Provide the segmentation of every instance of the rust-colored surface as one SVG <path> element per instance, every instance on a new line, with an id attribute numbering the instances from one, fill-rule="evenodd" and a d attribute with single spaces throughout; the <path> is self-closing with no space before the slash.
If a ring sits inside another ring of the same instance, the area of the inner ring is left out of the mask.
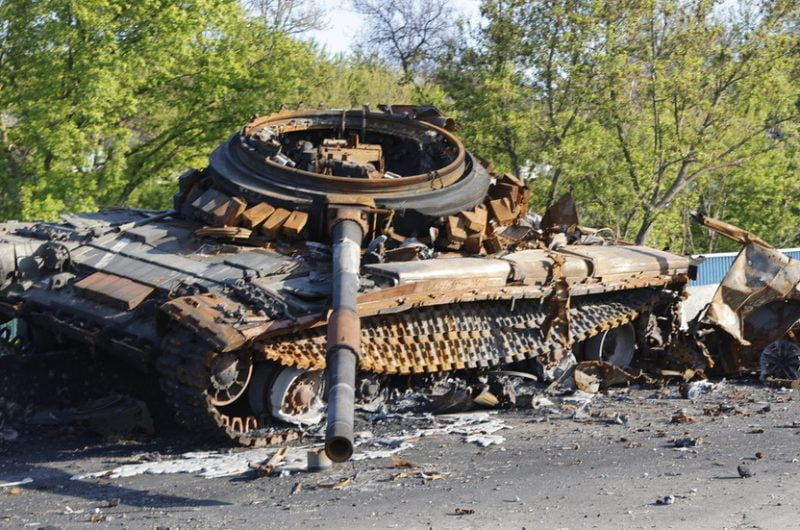
<path id="1" fill-rule="evenodd" d="M 706 319 L 723 329 L 744 346 L 751 344 L 744 332 L 744 322 L 754 311 L 773 302 L 800 298 L 795 288 L 800 282 L 800 262 L 792 259 L 773 249 L 751 242 L 741 250 L 714 296 L 706 314 Z M 778 315 L 776 311 L 765 318 L 760 318 L 750 326 L 751 340 L 764 333 L 769 337 L 776 326 L 774 322 Z M 779 336 L 794 322 L 790 322 Z M 783 321 L 778 327 L 787 324 Z"/>
<path id="2" fill-rule="evenodd" d="M 745 370 L 757 369 L 761 352 L 768 344 L 783 337 L 800 320 L 800 261 L 789 258 L 758 237 L 747 231 L 721 221 L 699 215 L 695 218 L 705 226 L 744 245 L 725 276 L 702 317 L 695 325 L 695 334 L 704 327 L 716 330 L 717 334 L 706 334 L 697 338 L 703 349 L 707 350 L 712 359 L 720 361 L 723 371 L 733 374 Z"/>
<path id="3" fill-rule="evenodd" d="M 541 228 L 545 231 L 555 231 L 559 232 L 570 231 L 574 231 L 577 227 L 579 223 L 577 211 L 573 197 L 569 194 L 565 194 L 548 209 L 543 216 L 541 222 Z"/>
<path id="4" fill-rule="evenodd" d="M 96 272 L 75 284 L 75 289 L 84 296 L 108 304 L 121 310 L 126 311 L 134 309 L 153 293 L 154 288 L 121 277 L 100 272 Z"/>
<path id="5" fill-rule="evenodd" d="M 726 237 L 743 245 L 753 243 L 766 248 L 773 248 L 771 245 L 756 235 L 750 232 L 723 221 L 712 218 L 700 213 L 696 213 L 692 215 L 696 221 L 710 229 Z"/>
<path id="6" fill-rule="evenodd" d="M 266 238 L 273 239 L 277 237 L 284 223 L 288 220 L 291 215 L 291 212 L 283 208 L 276 208 L 270 216 L 265 219 L 261 225 L 261 232 Z"/>
<path id="7" fill-rule="evenodd" d="M 262 202 L 248 209 L 243 213 L 241 218 L 242 226 L 249 229 L 254 229 L 261 225 L 275 210 L 275 208 L 267 203 Z"/>
<path id="8" fill-rule="evenodd" d="M 341 345 L 346 347 L 356 353 L 360 351 L 361 339 L 361 334 L 360 319 L 359 315 L 351 311 L 345 310 L 333 311 L 327 323 L 327 344 L 332 345 Z"/>
<path id="9" fill-rule="evenodd" d="M 216 351 L 223 352 L 231 351 L 240 347 L 246 342 L 247 338 L 233 326 L 230 317 L 226 323 L 226 311 L 231 313 L 235 312 L 239 305 L 227 298 L 218 294 L 208 294 L 177 298 L 168 302 L 161 306 L 161 311 L 215 347 Z"/>

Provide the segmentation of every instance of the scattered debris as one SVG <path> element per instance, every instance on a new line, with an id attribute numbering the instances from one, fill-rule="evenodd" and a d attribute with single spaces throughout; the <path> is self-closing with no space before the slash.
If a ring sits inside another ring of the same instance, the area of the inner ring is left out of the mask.
<path id="1" fill-rule="evenodd" d="M 24 479 L 19 481 L 0 483 L 0 488 L 6 488 L 18 486 L 28 484 L 33 482 L 33 478 L 28 477 Z"/>
<path id="2" fill-rule="evenodd" d="M 488 391 L 483 391 L 473 398 L 473 402 L 478 405 L 491 408 L 496 407 L 500 404 L 500 400 L 492 393 Z"/>
<path id="3" fill-rule="evenodd" d="M 534 410 L 538 410 L 555 406 L 555 403 L 546 397 L 539 395 L 534 395 L 531 401 L 531 405 Z"/>
<path id="4" fill-rule="evenodd" d="M 373 420 L 392 418 L 394 423 L 398 420 L 413 422 L 416 426 L 426 422 L 430 427 L 407 430 L 398 425 L 400 432 L 395 434 L 391 432 L 379 437 L 370 436 L 360 433 L 353 459 L 357 461 L 381 458 L 389 458 L 394 454 L 413 447 L 413 442 L 421 438 L 430 436 L 453 435 L 460 436 L 464 443 L 474 443 L 468 440 L 471 435 L 490 436 L 500 430 L 512 428 L 493 413 L 487 412 L 466 413 L 435 416 L 396 415 L 386 416 L 377 415 Z M 155 459 L 150 455 L 138 455 L 137 462 L 123 465 L 107 470 L 72 476 L 73 480 L 128 477 L 143 474 L 191 473 L 206 478 L 214 478 L 241 475 L 271 460 L 278 450 L 274 448 L 257 448 L 234 452 L 189 452 L 174 458 L 168 458 L 162 455 Z M 308 453 L 312 451 L 325 454 L 320 446 L 281 447 L 286 451 L 282 460 L 274 467 L 274 472 L 292 473 L 309 471 Z M 492 443 L 502 443 L 498 438 Z"/>
<path id="5" fill-rule="evenodd" d="M 578 365 L 573 372 L 574 381 L 577 389 L 584 392 L 595 393 L 599 391 L 600 387 L 600 378 L 595 374 L 591 373 L 587 370 L 585 371 Z"/>
<path id="6" fill-rule="evenodd" d="M 703 414 L 706 416 L 711 416 L 716 417 L 732 413 L 737 415 L 750 416 L 750 410 L 735 404 L 719 403 L 718 405 L 703 408 Z"/>
<path id="7" fill-rule="evenodd" d="M 693 402 L 699 400 L 701 396 L 709 394 L 721 390 L 725 388 L 725 381 L 724 379 L 718 383 L 713 383 L 706 380 L 696 381 L 680 386 L 681 395 Z"/>
<path id="8" fill-rule="evenodd" d="M 656 505 L 670 505 L 674 504 L 676 499 L 674 495 L 670 495 L 662 497 L 661 497 L 656 500 Z"/>
<path id="9" fill-rule="evenodd" d="M 158 474 L 191 473 L 206 478 L 214 478 L 240 475 L 251 471 L 251 464 L 257 465 L 270 459 L 277 450 L 274 448 L 259 448 L 236 452 L 189 452 L 172 459 L 166 458 L 156 461 L 149 461 L 124 465 L 108 470 L 72 476 L 73 481 L 96 478 L 113 478 L 128 477 L 143 474 Z M 287 469 L 306 470 L 306 451 L 309 447 L 288 448 L 281 469 Z"/>
<path id="10" fill-rule="evenodd" d="M 405 460 L 396 455 L 391 455 L 390 460 L 392 464 L 392 467 L 397 468 L 404 468 L 409 469 L 417 467 L 417 464 L 408 460 Z"/>
<path id="11" fill-rule="evenodd" d="M 611 419 L 611 423 L 613 423 L 621 425 L 625 425 L 628 423 L 629 419 L 628 415 L 624 414 L 614 413 L 614 414 Z"/>
<path id="12" fill-rule="evenodd" d="M 274 453 L 266 463 L 260 464 L 249 464 L 249 467 L 258 471 L 259 475 L 264 476 L 272 475 L 278 465 L 282 462 L 288 451 L 288 447 L 281 447 Z"/>
<path id="13" fill-rule="evenodd" d="M 702 445 L 703 441 L 702 437 L 693 438 L 691 437 L 686 437 L 673 440 L 673 446 L 676 448 L 683 448 L 696 447 Z"/>
<path id="14" fill-rule="evenodd" d="M 680 409 L 674 413 L 671 418 L 670 423 L 680 424 L 689 423 L 694 423 L 695 419 L 689 415 L 686 409 Z"/>
<path id="15" fill-rule="evenodd" d="M 344 488 L 349 485 L 352 481 L 352 477 L 344 477 L 332 482 L 326 482 L 318 481 L 316 484 L 317 487 L 329 489 L 340 489 Z"/>
<path id="16" fill-rule="evenodd" d="M 755 472 L 750 469 L 747 465 L 741 464 L 737 466 L 737 471 L 740 477 L 743 478 L 750 478 L 754 476 L 755 476 Z"/>
<path id="17" fill-rule="evenodd" d="M 650 383 L 655 381 L 642 372 L 634 374 L 610 362 L 601 360 L 592 360 L 590 361 L 583 361 L 577 364 L 574 369 L 573 376 L 575 384 L 578 390 L 589 393 L 595 393 L 613 386 L 626 385 L 638 380 Z"/>
<path id="18" fill-rule="evenodd" d="M 363 446 L 382 447 L 376 451 L 363 450 L 353 456 L 353 460 L 361 460 L 369 458 L 388 458 L 390 455 L 412 447 L 412 441 L 423 437 L 452 434 L 463 436 L 462 440 L 467 443 L 477 442 L 479 440 L 468 438 L 473 435 L 482 436 L 491 435 L 503 429 L 510 429 L 511 427 L 501 420 L 495 417 L 494 413 L 484 412 L 474 412 L 470 413 L 452 414 L 424 417 L 429 421 L 435 421 L 434 426 L 429 428 L 420 428 L 408 431 L 401 435 L 388 435 L 368 440 Z M 502 443 L 501 437 L 492 438 L 492 443 Z M 396 416 L 397 419 L 413 419 L 414 416 Z"/>
<path id="19" fill-rule="evenodd" d="M 399 480 L 403 479 L 416 478 L 421 479 L 425 483 L 436 480 L 440 480 L 444 478 L 444 474 L 440 472 L 411 471 L 402 471 L 404 472 L 399 472 L 392 475 L 392 480 Z"/>
<path id="20" fill-rule="evenodd" d="M 475 443 L 481 447 L 487 447 L 491 445 L 499 445 L 505 442 L 505 437 L 497 435 L 470 435 L 465 438 L 466 443 Z"/>

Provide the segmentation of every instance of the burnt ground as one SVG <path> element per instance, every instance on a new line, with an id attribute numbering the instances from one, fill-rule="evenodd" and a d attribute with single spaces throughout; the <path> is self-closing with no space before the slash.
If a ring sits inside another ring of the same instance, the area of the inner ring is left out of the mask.
<path id="1" fill-rule="evenodd" d="M 800 409 L 795 391 L 767 389 L 755 381 L 728 382 L 694 402 L 681 397 L 677 387 L 658 390 L 633 387 L 594 397 L 585 408 L 553 398 L 554 406 L 503 411 L 492 417 L 513 428 L 494 433 L 505 438 L 501 444 L 481 447 L 458 434 L 426 435 L 398 454 L 419 467 L 409 470 L 394 469 L 388 457 L 337 465 L 323 472 L 284 472 L 284 476 L 260 476 L 254 471 L 218 478 L 203 478 L 201 472 L 71 480 L 73 475 L 108 470 L 124 464 L 155 460 L 185 459 L 186 451 L 209 450 L 246 454 L 246 449 L 214 445 L 168 428 L 154 435 L 113 442 L 74 427 L 14 425 L 18 438 L 0 442 L 0 482 L 34 479 L 18 488 L 0 488 L 0 526 L 12 528 L 75 528 L 88 526 L 114 528 L 376 527 L 631 528 L 769 528 L 798 526 L 796 492 L 800 486 Z M 438 418 L 388 419 L 378 425 L 359 425 L 379 437 L 408 428 L 410 422 L 424 426 L 439 422 Z M 423 470 L 427 478 L 392 478 L 397 472 Z M 321 487 L 346 477 L 351 481 L 341 489 Z M 754 476 L 742 479 L 736 467 L 744 464 Z"/>

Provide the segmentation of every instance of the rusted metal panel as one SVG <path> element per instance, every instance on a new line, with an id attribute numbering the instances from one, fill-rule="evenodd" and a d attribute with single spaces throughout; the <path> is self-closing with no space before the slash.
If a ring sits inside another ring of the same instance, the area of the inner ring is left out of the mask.
<path id="1" fill-rule="evenodd" d="M 275 210 L 275 208 L 266 202 L 262 202 L 248 209 L 243 213 L 241 218 L 242 226 L 249 229 L 255 229 L 265 221 Z"/>
<path id="2" fill-rule="evenodd" d="M 556 231 L 561 232 L 574 230 L 579 225 L 577 210 L 571 194 L 565 194 L 548 209 L 543 216 L 540 225 L 544 231 Z"/>
<path id="3" fill-rule="evenodd" d="M 298 210 L 292 212 L 283 224 L 281 228 L 281 232 L 290 239 L 300 239 L 304 233 L 306 225 L 308 221 L 308 213 Z"/>
<path id="4" fill-rule="evenodd" d="M 590 278 L 596 278 L 609 283 L 637 278 L 687 274 L 691 263 L 691 259 L 650 248 L 637 246 L 599 246 L 583 245 L 561 247 L 557 250 L 531 249 L 508 254 L 503 259 L 513 262 L 515 267 L 523 273 L 525 283 L 534 284 L 546 282 L 552 278 L 555 257 L 564 261 L 559 274 L 570 281 L 578 281 Z"/>
<path id="5" fill-rule="evenodd" d="M 579 256 L 583 256 L 591 260 L 594 264 L 592 276 L 609 280 L 624 277 L 629 278 L 647 274 L 683 274 L 687 273 L 691 264 L 691 259 L 686 257 L 648 247 L 629 245 L 599 246 L 583 245 L 578 247 L 567 247 L 559 249 L 559 252 Z"/>
<path id="6" fill-rule="evenodd" d="M 220 352 L 232 351 L 242 346 L 248 338 L 233 326 L 238 320 L 234 317 L 229 317 L 226 322 L 225 313 L 234 314 L 240 305 L 217 293 L 211 294 L 181 297 L 172 300 L 162 305 L 160 311 L 169 316 L 174 320 L 196 333 Z"/>
<path id="7" fill-rule="evenodd" d="M 279 233 L 282 226 L 291 215 L 290 211 L 282 208 L 278 208 L 267 218 L 264 221 L 261 225 L 261 231 L 264 236 L 271 239 L 275 238 Z"/>
<path id="8" fill-rule="evenodd" d="M 488 206 L 494 218 L 496 219 L 500 226 L 507 226 L 513 223 L 517 214 L 515 210 L 514 205 L 510 200 L 506 198 L 496 199 L 489 202 Z"/>
<path id="9" fill-rule="evenodd" d="M 744 346 L 750 344 L 743 330 L 743 321 L 754 310 L 775 301 L 785 300 L 789 298 L 800 298 L 796 288 L 800 282 L 800 261 L 794 260 L 771 248 L 755 243 L 750 243 L 741 250 L 714 296 L 704 318 L 724 330 Z"/>
<path id="10" fill-rule="evenodd" d="M 759 245 L 765 248 L 773 248 L 770 244 L 754 234 L 748 231 L 723 221 L 712 218 L 700 213 L 694 213 L 693 216 L 696 221 L 710 229 L 732 240 L 744 245 L 752 243 Z"/>
<path id="11" fill-rule="evenodd" d="M 94 299 L 126 311 L 135 308 L 154 292 L 154 288 L 125 278 L 101 272 L 96 272 L 73 285 L 75 290 L 88 298 Z"/>
<path id="12" fill-rule="evenodd" d="M 213 210 L 212 215 L 212 222 L 217 226 L 223 227 L 228 226 L 235 226 L 238 222 L 241 216 L 247 207 L 247 201 L 237 197 L 233 197 Z"/>
<path id="13" fill-rule="evenodd" d="M 680 338 L 682 343 L 699 354 L 696 358 L 709 367 L 716 367 L 724 373 L 733 375 L 738 373 L 762 369 L 762 379 L 769 378 L 763 371 L 763 357 L 769 345 L 790 335 L 800 316 L 800 261 L 794 260 L 747 231 L 726 223 L 697 214 L 696 219 L 709 228 L 745 245 L 736 257 L 707 307 L 691 322 L 687 334 Z"/>

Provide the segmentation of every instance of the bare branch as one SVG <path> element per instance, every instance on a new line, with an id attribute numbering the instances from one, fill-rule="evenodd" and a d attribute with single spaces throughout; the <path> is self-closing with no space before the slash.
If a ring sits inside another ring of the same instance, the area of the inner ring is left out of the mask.
<path id="1" fill-rule="evenodd" d="M 374 53 L 393 64 L 399 65 L 408 80 L 443 48 L 454 27 L 454 20 L 449 16 L 452 10 L 448 0 L 397 0 L 390 2 L 379 0 L 353 0 L 354 9 L 365 17 L 367 29 L 359 44 L 364 50 Z"/>
<path id="2" fill-rule="evenodd" d="M 324 12 L 320 9 L 315 0 L 244 0 L 244 6 L 256 16 L 270 31 L 278 31 L 288 34 L 296 34 L 308 31 L 321 29 L 325 28 Z"/>

